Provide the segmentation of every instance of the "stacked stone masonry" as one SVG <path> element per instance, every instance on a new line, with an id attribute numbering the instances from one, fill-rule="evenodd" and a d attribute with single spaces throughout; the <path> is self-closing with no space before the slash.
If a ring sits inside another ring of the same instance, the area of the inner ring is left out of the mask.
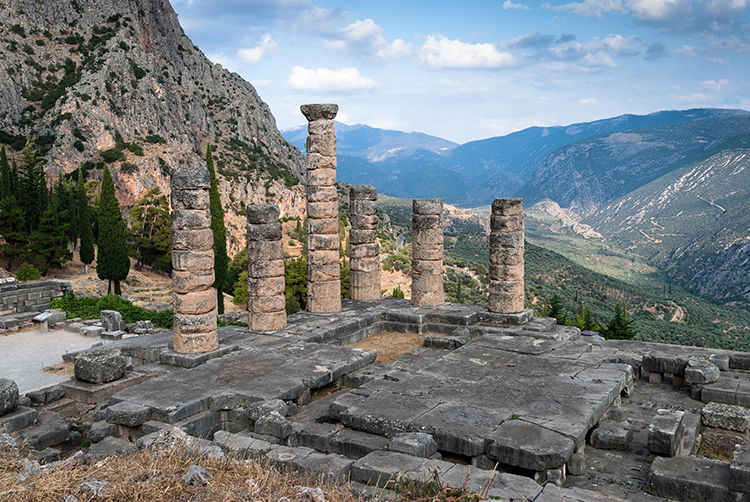
<path id="1" fill-rule="evenodd" d="M 491 312 L 506 314 L 514 314 L 523 311 L 525 295 L 524 289 L 524 228 L 522 199 L 497 199 L 492 203 L 490 246 L 490 286 L 488 308 Z"/>
<path id="2" fill-rule="evenodd" d="M 377 239 L 377 190 L 371 186 L 351 186 L 349 208 L 351 225 L 350 240 L 350 296 L 353 301 L 374 301 L 380 299 L 380 269 L 379 246 Z"/>
<path id="3" fill-rule="evenodd" d="M 51 299 L 61 297 L 66 293 L 71 291 L 71 286 L 69 281 L 53 280 L 34 281 L 21 283 L 12 278 L 3 280 L 0 284 L 0 316 L 31 312 L 43 311 L 48 308 Z"/>
<path id="4" fill-rule="evenodd" d="M 267 332 L 280 330 L 286 327 L 285 296 L 285 285 L 281 222 L 279 220 L 280 211 L 277 205 L 264 204 L 247 207 L 248 276 L 248 325 L 251 331 Z"/>
<path id="5" fill-rule="evenodd" d="M 427 307 L 442 305 L 445 301 L 443 282 L 444 237 L 443 228 L 443 204 L 441 199 L 414 199 L 413 204 L 412 229 L 412 303 L 417 306 Z"/>
<path id="6" fill-rule="evenodd" d="M 217 320 L 217 300 L 214 286 L 214 268 L 213 235 L 210 226 L 209 191 L 209 172 L 202 168 L 183 168 L 174 170 L 171 181 L 172 221 L 173 249 L 172 260 L 173 269 L 174 311 L 173 345 L 174 351 L 180 353 L 201 353 L 218 349 Z"/>
<path id="7" fill-rule="evenodd" d="M 301 110 L 308 121 L 307 156 L 307 184 L 306 188 L 308 225 L 308 260 L 307 264 L 308 282 L 308 296 L 307 311 L 317 313 L 333 313 L 341 310 L 341 290 L 340 279 L 338 217 L 339 206 L 336 185 L 336 140 L 333 120 L 338 112 L 338 106 L 334 104 L 309 104 L 301 106 Z"/>

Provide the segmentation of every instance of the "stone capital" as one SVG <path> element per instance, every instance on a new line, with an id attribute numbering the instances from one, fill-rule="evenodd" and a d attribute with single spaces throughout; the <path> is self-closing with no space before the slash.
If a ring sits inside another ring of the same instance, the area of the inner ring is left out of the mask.
<path id="1" fill-rule="evenodd" d="M 300 110 L 309 122 L 323 119 L 328 120 L 332 120 L 336 117 L 338 110 L 338 105 L 334 104 L 308 104 L 300 106 Z"/>

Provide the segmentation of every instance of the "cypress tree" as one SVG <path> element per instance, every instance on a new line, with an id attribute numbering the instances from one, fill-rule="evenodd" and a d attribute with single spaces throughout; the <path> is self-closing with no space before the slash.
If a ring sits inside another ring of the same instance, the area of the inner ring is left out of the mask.
<path id="1" fill-rule="evenodd" d="M 17 203 L 15 197 L 11 196 L 0 199 L 0 235 L 5 243 L 0 243 L 0 255 L 6 260 L 6 269 L 11 270 L 15 259 L 21 256 L 26 252 L 28 240 L 28 235 L 26 231 L 26 221 L 23 211 Z"/>
<path id="2" fill-rule="evenodd" d="M 32 233 L 29 238 L 29 250 L 32 259 L 40 265 L 41 272 L 45 276 L 50 268 L 60 266 L 65 262 L 71 259 L 72 255 L 67 246 L 66 225 L 61 224 L 60 216 L 56 208 L 57 204 L 56 196 L 53 195 L 53 200 L 43 212 L 37 230 Z"/>
<path id="3" fill-rule="evenodd" d="M 605 338 L 612 339 L 632 339 L 637 335 L 637 331 L 633 325 L 633 320 L 628 317 L 627 307 L 624 305 L 616 305 L 614 314 L 604 330 L 602 330 L 602 334 Z"/>
<path id="4" fill-rule="evenodd" d="M 44 157 L 40 155 L 36 151 L 30 138 L 27 138 L 26 145 L 23 150 L 24 162 L 18 173 L 18 185 L 16 193 L 18 194 L 18 202 L 25 214 L 26 220 L 26 228 L 29 233 L 35 230 L 39 224 L 42 214 L 47 207 L 48 195 L 43 167 Z"/>
<path id="5" fill-rule="evenodd" d="M 14 195 L 13 186 L 14 184 L 12 179 L 13 175 L 7 156 L 4 146 L 0 151 L 0 200 Z"/>
<path id="6" fill-rule="evenodd" d="M 219 314 L 224 313 L 224 303 L 223 292 L 226 280 L 229 260 L 226 248 L 226 230 L 224 220 L 224 213 L 218 188 L 218 183 L 214 167 L 214 163 L 210 143 L 207 147 L 206 158 L 206 162 L 210 175 L 210 188 L 209 195 L 210 199 L 211 227 L 213 233 L 214 265 L 215 280 L 214 285 L 217 291 L 217 305 Z"/>
<path id="7" fill-rule="evenodd" d="M 97 263 L 96 269 L 98 277 L 103 280 L 108 280 L 108 293 L 114 292 L 115 295 L 121 295 L 120 281 L 124 280 L 128 276 L 130 265 L 127 241 L 127 231 L 115 193 L 114 185 L 109 169 L 105 166 L 103 175 L 99 206 L 98 219 L 99 233 Z"/>
<path id="8" fill-rule="evenodd" d="M 554 318 L 557 320 L 557 324 L 564 325 L 566 322 L 565 309 L 563 301 L 561 297 L 555 292 L 550 299 L 549 305 L 549 309 L 547 313 L 547 317 Z"/>
<path id="9" fill-rule="evenodd" d="M 92 228 L 91 215 L 88 205 L 88 201 L 83 180 L 83 172 L 79 167 L 78 174 L 77 188 L 76 191 L 78 208 L 80 237 L 79 252 L 81 262 L 85 264 L 86 268 L 86 272 L 88 272 L 88 267 L 93 261 L 95 256 L 94 252 Z"/>

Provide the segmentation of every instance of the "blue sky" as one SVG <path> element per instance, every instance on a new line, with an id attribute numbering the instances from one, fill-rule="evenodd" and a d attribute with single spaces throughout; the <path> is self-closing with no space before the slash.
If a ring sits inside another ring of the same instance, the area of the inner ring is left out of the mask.
<path id="1" fill-rule="evenodd" d="M 282 129 L 305 123 L 298 105 L 313 102 L 338 102 L 341 122 L 428 133 L 460 142 L 500 135 L 534 125 L 561 125 L 624 114 L 696 107 L 725 107 L 750 109 L 750 0 L 558 0 L 376 1 L 354 0 L 171 0 L 187 34 L 213 60 L 249 80 L 268 104 Z"/>

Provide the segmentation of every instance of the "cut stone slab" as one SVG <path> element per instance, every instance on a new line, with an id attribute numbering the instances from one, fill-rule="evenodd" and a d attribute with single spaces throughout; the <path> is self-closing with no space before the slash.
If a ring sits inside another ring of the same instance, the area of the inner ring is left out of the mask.
<path id="1" fill-rule="evenodd" d="M 247 408 L 245 413 L 246 417 L 251 424 L 254 424 L 258 419 L 271 413 L 276 412 L 285 418 L 289 410 L 289 406 L 283 401 L 279 399 L 273 399 L 250 404 Z"/>
<path id="2" fill-rule="evenodd" d="M 288 438 L 290 446 L 303 446 L 324 452 L 330 452 L 330 440 L 343 428 L 339 424 L 307 422 L 292 423 L 293 432 Z"/>
<path id="3" fill-rule="evenodd" d="M 14 410 L 18 404 L 19 393 L 17 384 L 12 380 L 5 378 L 0 378 L 0 416 L 4 415 Z"/>
<path id="4" fill-rule="evenodd" d="M 29 392 L 25 395 L 30 399 L 32 406 L 41 406 L 56 401 L 66 396 L 65 388 L 60 385 L 57 385 L 36 391 Z"/>
<path id="5" fill-rule="evenodd" d="M 255 423 L 254 431 L 258 434 L 263 434 L 273 436 L 282 440 L 287 438 L 292 432 L 292 423 L 276 411 L 272 412 L 260 417 Z"/>
<path id="6" fill-rule="evenodd" d="M 104 328 L 100 326 L 84 326 L 80 328 L 79 333 L 84 336 L 89 337 L 95 338 L 99 338 L 102 333 L 104 332 Z"/>
<path id="7" fill-rule="evenodd" d="M 602 420 L 599 424 L 598 428 L 593 431 L 590 439 L 591 445 L 595 448 L 609 450 L 627 450 L 632 438 L 632 431 L 629 423 L 625 421 Z"/>
<path id="8" fill-rule="evenodd" d="M 90 457 L 97 459 L 105 458 L 110 456 L 128 453 L 130 453 L 137 450 L 137 446 L 125 439 L 112 437 L 107 437 L 100 441 L 90 446 L 86 453 Z"/>
<path id="9" fill-rule="evenodd" d="M 71 422 L 65 417 L 56 413 L 46 413 L 39 416 L 37 425 L 22 431 L 21 436 L 30 446 L 36 450 L 43 450 L 48 447 L 58 445 L 65 442 L 71 429 Z"/>
<path id="10" fill-rule="evenodd" d="M 331 480 L 335 481 L 348 479 L 353 461 L 348 458 L 341 455 L 333 454 L 325 454 L 314 451 L 307 456 L 300 459 L 296 462 L 300 469 L 307 473 L 314 473 L 318 475 L 322 475 Z"/>
<path id="11" fill-rule="evenodd" d="M 562 467 L 574 452 L 575 442 L 569 438 L 540 426 L 519 420 L 509 420 L 504 422 L 492 433 L 488 437 L 487 455 L 502 463 L 536 471 L 542 471 Z"/>
<path id="12" fill-rule="evenodd" d="M 256 458 L 264 455 L 272 449 L 272 443 L 247 436 L 219 430 L 214 435 L 214 441 L 226 452 L 232 453 L 244 458 Z"/>
<path id="13" fill-rule="evenodd" d="M 471 490 L 479 493 L 487 487 L 487 495 L 489 499 L 520 501 L 535 500 L 542 490 L 541 486 L 532 479 L 528 477 L 499 472 L 491 470 L 486 470 L 460 464 L 456 464 L 446 472 L 440 474 L 439 479 L 443 483 L 454 488 Z"/>
<path id="14" fill-rule="evenodd" d="M 116 330 L 118 331 L 104 331 L 100 334 L 100 338 L 110 340 L 118 340 L 122 339 L 123 336 L 127 334 L 126 331 L 120 330 Z"/>
<path id="15" fill-rule="evenodd" d="M 300 466 L 299 462 L 314 452 L 311 448 L 302 447 L 272 446 L 272 449 L 265 454 L 265 457 L 269 462 L 280 470 L 299 471 L 303 470 Z"/>
<path id="16" fill-rule="evenodd" d="M 125 374 L 127 366 L 127 361 L 118 349 L 99 349 L 81 353 L 76 356 L 74 362 L 74 371 L 76 379 L 86 382 L 94 383 L 98 384 L 111 382 L 122 378 Z"/>
<path id="17" fill-rule="evenodd" d="M 677 497 L 686 502 L 734 502 L 738 499 L 729 488 L 730 476 L 730 463 L 701 457 L 681 456 L 669 458 L 660 457 L 655 459 L 651 466 L 651 471 L 647 487 L 649 493 L 670 499 Z"/>
<path id="18" fill-rule="evenodd" d="M 588 490 L 576 488 L 562 488 L 551 483 L 549 483 L 544 486 L 543 492 L 536 498 L 532 500 L 535 502 L 625 502 L 625 499 L 613 497 L 608 494 L 603 494 Z"/>
<path id="19" fill-rule="evenodd" d="M 353 480 L 372 486 L 386 487 L 395 483 L 398 478 L 403 476 L 408 472 L 419 472 L 426 463 L 433 461 L 400 453 L 381 451 L 375 451 L 358 460 L 352 465 L 351 476 Z"/>
<path id="20" fill-rule="evenodd" d="M 23 406 L 19 406 L 15 410 L 0 417 L 0 430 L 3 430 L 7 433 L 11 433 L 16 432 L 32 425 L 36 422 L 39 413 L 35 409 Z"/>
<path id="21" fill-rule="evenodd" d="M 105 421 L 99 421 L 92 424 L 87 434 L 87 437 L 93 444 L 101 441 L 107 437 L 113 437 L 118 435 L 118 428 L 116 424 L 111 424 Z"/>
<path id="22" fill-rule="evenodd" d="M 746 493 L 750 493 L 750 446 L 744 445 L 736 445 L 730 465 L 730 477 L 729 486 L 731 490 Z"/>
<path id="23" fill-rule="evenodd" d="M 684 376 L 687 383 L 692 385 L 696 384 L 700 385 L 714 383 L 720 378 L 720 368 L 711 362 L 701 359 L 690 359 L 685 370 Z"/>
<path id="24" fill-rule="evenodd" d="M 388 446 L 388 439 L 382 436 L 344 428 L 331 437 L 328 443 L 330 452 L 344 455 L 348 457 L 357 459 L 365 456 L 374 451 L 381 450 L 385 450 Z"/>
<path id="25" fill-rule="evenodd" d="M 709 357 L 709 361 L 714 364 L 722 371 L 728 371 L 730 368 L 730 364 L 729 366 L 730 359 L 729 355 L 725 354 L 711 354 Z"/>
<path id="26" fill-rule="evenodd" d="M 649 451 L 655 454 L 668 456 L 671 457 L 677 455 L 683 440 L 684 428 L 683 420 L 684 418 L 684 412 L 659 409 L 649 425 L 647 442 Z"/>
<path id="27" fill-rule="evenodd" d="M 388 451 L 403 453 L 419 457 L 427 458 L 437 452 L 438 446 L 430 434 L 422 433 L 402 433 L 394 436 L 390 439 L 388 446 Z"/>
<path id="28" fill-rule="evenodd" d="M 236 346 L 221 346 L 214 350 L 207 352 L 192 354 L 188 354 L 178 353 L 171 350 L 165 350 L 159 354 L 159 363 L 184 368 L 194 368 L 207 362 L 212 359 L 224 356 L 235 350 Z"/>
<path id="29" fill-rule="evenodd" d="M 705 405 L 701 412 L 701 417 L 703 425 L 710 427 L 736 431 L 744 433 L 750 430 L 750 409 L 742 406 L 712 402 Z"/>
<path id="30" fill-rule="evenodd" d="M 138 427 L 151 418 L 151 410 L 144 406 L 134 403 L 124 401 L 112 405 L 106 408 L 106 419 L 109 423 L 131 427 Z"/>

